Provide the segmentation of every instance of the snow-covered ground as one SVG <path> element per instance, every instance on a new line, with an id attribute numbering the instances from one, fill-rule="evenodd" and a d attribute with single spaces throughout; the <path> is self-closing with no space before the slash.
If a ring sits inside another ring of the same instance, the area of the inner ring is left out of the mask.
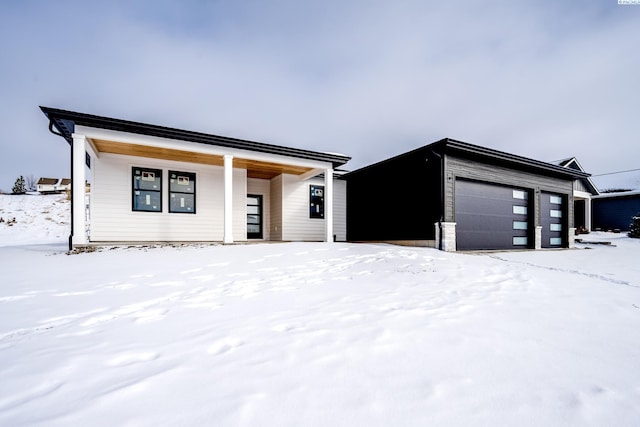
<path id="1" fill-rule="evenodd" d="M 65 255 L 66 228 L 56 243 L 50 243 L 65 214 L 43 217 L 57 211 L 57 197 L 38 197 L 22 202 L 0 198 L 1 216 L 22 205 L 24 218 L 49 210 L 23 229 L 0 224 L 1 247 L 0 324 L 0 425 L 97 426 L 219 425 L 224 426 L 396 426 L 540 425 L 638 426 L 640 415 L 640 242 L 621 235 L 593 233 L 588 240 L 611 239 L 616 246 L 584 245 L 578 250 L 473 254 L 449 254 L 430 249 L 358 244 L 281 243 L 247 245 L 104 249 L 98 252 Z"/>

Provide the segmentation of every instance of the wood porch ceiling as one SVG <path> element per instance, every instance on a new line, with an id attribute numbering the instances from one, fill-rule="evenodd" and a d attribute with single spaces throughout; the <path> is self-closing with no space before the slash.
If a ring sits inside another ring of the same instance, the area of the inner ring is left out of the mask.
<path id="1" fill-rule="evenodd" d="M 219 166 L 224 166 L 224 161 L 223 156 L 199 153 L 182 150 L 155 147 L 96 139 L 91 139 L 98 152 L 105 153 L 160 159 Z M 283 173 L 295 175 L 301 175 L 311 170 L 312 168 L 238 158 L 234 157 L 233 162 L 234 168 L 246 169 L 248 178 L 271 179 Z"/>

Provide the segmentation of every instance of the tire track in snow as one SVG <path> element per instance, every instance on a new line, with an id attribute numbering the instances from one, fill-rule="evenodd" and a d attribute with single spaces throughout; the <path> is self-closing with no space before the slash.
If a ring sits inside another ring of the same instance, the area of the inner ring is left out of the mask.
<path id="1" fill-rule="evenodd" d="M 628 281 L 615 279 L 601 275 L 593 273 L 589 273 L 573 269 L 565 269 L 557 267 L 551 267 L 535 264 L 535 263 L 520 261 L 509 260 L 496 255 L 489 255 L 489 257 L 503 262 L 519 264 L 550 271 L 566 273 L 578 275 L 603 281 L 610 283 L 619 285 L 623 285 L 633 287 L 640 287 L 640 286 L 632 283 Z"/>

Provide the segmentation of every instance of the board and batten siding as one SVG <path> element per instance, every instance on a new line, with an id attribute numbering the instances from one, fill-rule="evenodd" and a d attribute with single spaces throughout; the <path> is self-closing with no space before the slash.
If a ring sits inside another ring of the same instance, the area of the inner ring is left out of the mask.
<path id="1" fill-rule="evenodd" d="M 263 240 L 270 240 L 270 216 L 271 209 L 270 192 L 271 184 L 270 180 L 249 178 L 247 180 L 247 195 L 261 195 L 263 204 L 262 209 L 262 216 Z"/>
<path id="2" fill-rule="evenodd" d="M 94 242 L 123 241 L 219 241 L 223 240 L 224 190 L 224 172 L 222 167 L 102 153 L 94 162 L 92 170 L 92 188 L 90 208 L 91 214 L 91 233 L 90 240 Z M 145 167 L 163 170 L 162 199 L 162 212 L 133 212 L 132 207 L 132 167 Z M 168 213 L 168 200 L 169 170 L 192 172 L 196 174 L 196 214 Z M 242 169 L 234 169 L 233 174 L 234 236 L 235 240 L 246 240 L 246 171 Z"/>
<path id="3" fill-rule="evenodd" d="M 537 192 L 535 207 L 535 224 L 540 224 L 540 203 L 538 199 L 541 191 L 566 195 L 569 202 L 567 207 L 568 211 L 569 227 L 573 227 L 573 180 L 550 177 L 500 166 L 487 164 L 446 154 L 445 159 L 445 222 L 455 222 L 455 183 L 457 178 L 461 178 L 533 190 Z"/>

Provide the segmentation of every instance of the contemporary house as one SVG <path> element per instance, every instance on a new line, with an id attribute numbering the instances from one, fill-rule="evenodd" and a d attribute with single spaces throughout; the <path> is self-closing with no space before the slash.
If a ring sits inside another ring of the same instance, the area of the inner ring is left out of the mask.
<path id="1" fill-rule="evenodd" d="M 252 240 L 295 241 L 330 241 L 346 239 L 346 182 L 336 179 L 334 171 L 351 159 L 347 156 L 286 147 L 171 128 L 45 107 L 39 107 L 48 119 L 51 132 L 64 138 L 69 145 L 71 156 L 72 226 L 69 247 L 98 243 L 135 242 L 208 241 L 229 243 Z M 91 183 L 91 196 L 85 196 L 85 180 Z"/>
<path id="2" fill-rule="evenodd" d="M 573 192 L 574 200 L 574 227 L 579 230 L 590 231 L 592 222 L 592 197 L 600 194 L 596 186 L 590 177 L 575 179 Z M 582 172 L 586 172 L 575 157 L 561 160 L 556 163 L 560 166 L 576 170 Z"/>
<path id="3" fill-rule="evenodd" d="M 632 218 L 640 213 L 640 191 L 635 190 L 621 192 L 605 193 L 593 198 L 593 228 L 605 231 L 613 231 L 618 230 L 623 231 L 627 231 L 632 221 Z"/>
<path id="4" fill-rule="evenodd" d="M 574 205 L 576 181 L 587 179 L 589 175 L 583 171 L 513 155 L 451 139 L 444 139 L 434 143 L 346 174 L 347 188 L 347 239 L 353 241 L 384 241 L 436 247 L 446 251 L 467 250 L 564 248 L 573 246 L 575 236 Z"/>

